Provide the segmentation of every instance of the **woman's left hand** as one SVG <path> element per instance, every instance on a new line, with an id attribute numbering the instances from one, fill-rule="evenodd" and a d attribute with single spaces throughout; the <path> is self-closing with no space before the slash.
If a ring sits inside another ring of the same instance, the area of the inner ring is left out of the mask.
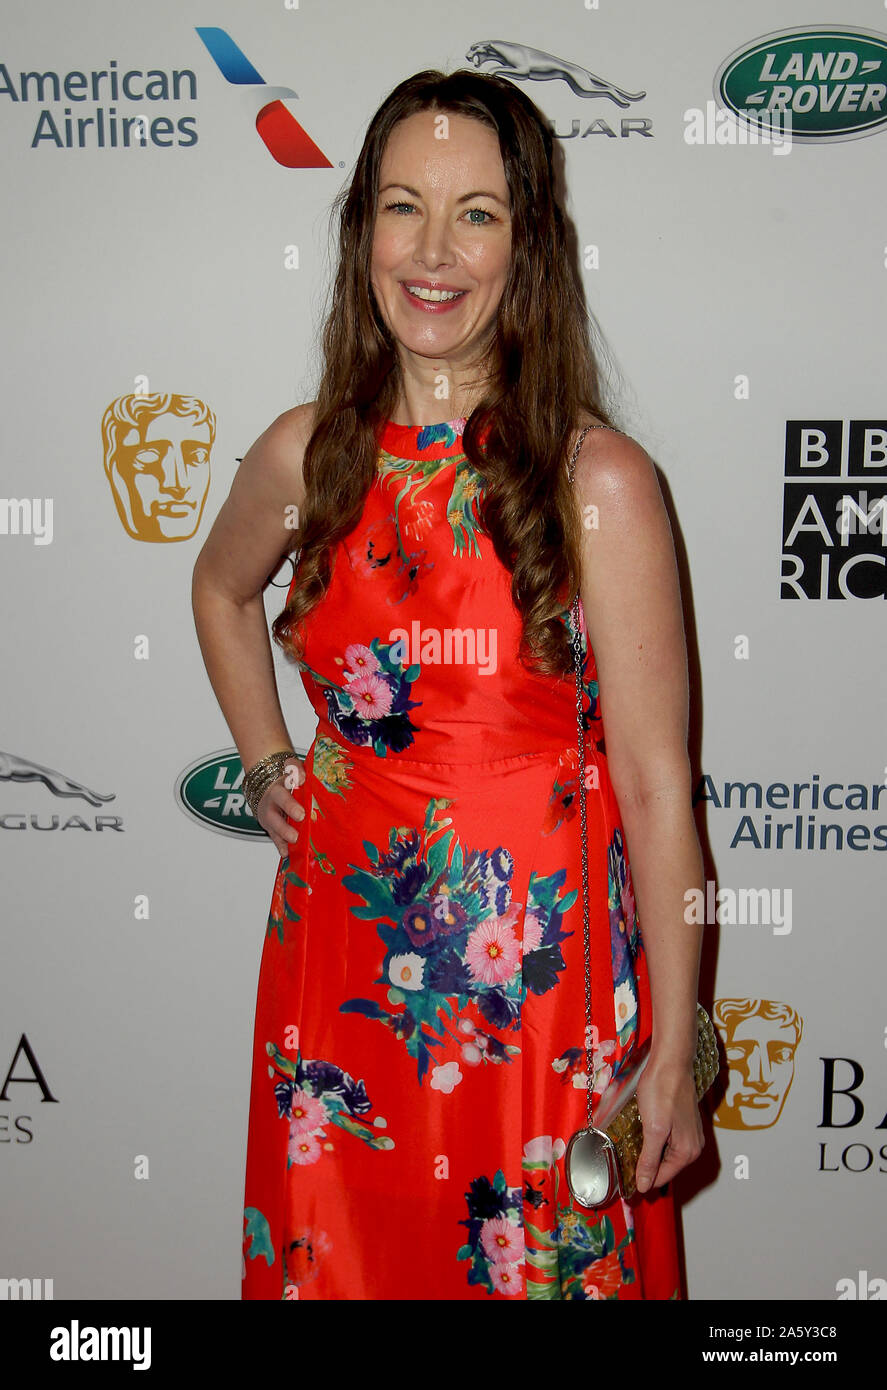
<path id="1" fill-rule="evenodd" d="M 664 1185 L 680 1171 L 698 1158 L 704 1145 L 704 1135 L 691 1065 L 651 1057 L 637 1086 L 637 1100 L 643 1126 L 644 1142 L 637 1166 L 637 1187 L 640 1192 Z"/>

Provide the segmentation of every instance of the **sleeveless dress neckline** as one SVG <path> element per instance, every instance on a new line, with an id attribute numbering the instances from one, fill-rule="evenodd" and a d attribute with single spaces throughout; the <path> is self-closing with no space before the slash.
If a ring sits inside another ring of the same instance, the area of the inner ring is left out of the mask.
<path id="1" fill-rule="evenodd" d="M 387 420 L 383 422 L 378 434 L 379 448 L 399 459 L 434 460 L 462 452 L 462 436 L 467 420 L 467 416 L 429 425 L 410 426 Z"/>
<path id="2" fill-rule="evenodd" d="M 410 426 L 388 420 L 384 420 L 377 433 L 377 442 L 380 449 L 397 458 L 422 462 L 443 459 L 463 454 L 462 438 L 468 417 L 461 417 L 429 425 Z M 594 422 L 588 429 L 604 429 L 618 434 L 622 432 L 600 422 Z"/>

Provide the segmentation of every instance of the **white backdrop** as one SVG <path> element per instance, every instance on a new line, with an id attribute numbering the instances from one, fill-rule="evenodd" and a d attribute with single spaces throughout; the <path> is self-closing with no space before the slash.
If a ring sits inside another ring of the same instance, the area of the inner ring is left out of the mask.
<path id="1" fill-rule="evenodd" d="M 58 0 L 27 8 L 2 0 L 0 111 L 4 207 L 1 581 L 5 602 L 0 824 L 6 909 L 0 1003 L 1 1278 L 52 1279 L 55 1298 L 237 1299 L 255 983 L 278 856 L 268 840 L 243 833 L 231 739 L 203 669 L 190 610 L 191 567 L 246 448 L 279 412 L 315 394 L 318 333 L 329 275 L 328 206 L 351 168 L 371 114 L 395 83 L 424 67 L 464 67 L 470 47 L 490 38 L 538 49 L 599 79 L 598 93 L 574 91 L 563 76 L 523 83 L 561 136 L 587 297 L 610 349 L 619 422 L 652 453 L 675 515 L 694 682 L 694 763 L 708 876 L 722 888 L 791 892 L 791 931 L 722 921 L 707 927 L 701 998 L 716 1009 L 733 1065 L 702 1160 L 678 1181 L 690 1298 L 870 1298 L 886 1274 L 883 1218 L 887 1144 L 884 903 L 885 783 L 884 538 L 876 525 L 850 545 L 874 557 L 853 571 L 861 597 L 819 597 L 819 553 L 840 554 L 808 506 L 799 543 L 817 551 L 810 598 L 780 592 L 784 495 L 798 511 L 797 483 L 824 509 L 851 486 L 808 466 L 791 473 L 792 441 L 830 421 L 831 440 L 867 425 L 870 460 L 851 487 L 884 492 L 884 324 L 887 131 L 795 143 L 788 154 L 759 144 L 687 143 L 685 112 L 713 101 L 716 73 L 730 55 L 772 32 L 823 23 L 805 3 L 605 0 L 592 10 L 578 0 L 449 0 L 449 4 L 305 0 L 289 5 L 159 0 L 138 8 L 97 0 L 72 12 Z M 209 453 L 193 458 L 193 490 L 157 527 L 124 521 L 104 466 L 102 419 L 112 401 L 145 393 L 197 398 L 215 424 Z M 325 155 L 330 167 L 284 167 L 258 136 L 259 81 L 295 92 L 286 107 Z M 314 720 L 294 670 L 275 658 L 292 739 L 307 748 Z M 222 29 L 256 69 L 251 86 L 230 82 L 196 29 Z M 843 0 L 839 23 L 887 34 L 887 11 L 862 0 Z M 177 789 L 186 770 L 223 752 L 192 797 L 205 819 L 186 810 Z M 124 115 L 148 119 L 145 144 L 121 145 Z M 887 64 L 870 58 L 862 84 L 886 82 Z M 822 51 L 850 52 L 858 37 L 821 42 Z M 286 589 L 267 591 L 269 619 Z M 620 107 L 600 83 L 630 94 Z"/>

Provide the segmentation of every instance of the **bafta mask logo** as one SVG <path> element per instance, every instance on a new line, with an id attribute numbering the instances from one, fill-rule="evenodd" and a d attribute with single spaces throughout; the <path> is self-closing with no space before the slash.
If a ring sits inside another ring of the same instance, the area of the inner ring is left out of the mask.
<path id="1" fill-rule="evenodd" d="M 727 1061 L 728 1077 L 726 1092 L 713 1117 L 716 1125 L 732 1129 L 758 1129 L 772 1126 L 779 1118 L 793 1080 L 795 1052 L 802 1036 L 803 1020 L 790 1005 L 776 1001 L 741 998 L 723 998 L 714 1001 L 713 1021 L 721 1036 Z"/>
<path id="2" fill-rule="evenodd" d="M 110 403 L 102 420 L 103 458 L 104 466 L 121 522 L 131 538 L 156 543 L 186 540 L 194 535 L 198 528 L 209 488 L 211 452 L 216 432 L 215 414 L 198 397 L 161 393 L 121 396 Z"/>

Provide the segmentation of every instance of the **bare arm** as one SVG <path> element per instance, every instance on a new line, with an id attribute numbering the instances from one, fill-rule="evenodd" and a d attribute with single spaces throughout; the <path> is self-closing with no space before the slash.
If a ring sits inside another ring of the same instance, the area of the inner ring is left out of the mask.
<path id="1" fill-rule="evenodd" d="M 637 1171 L 662 1184 L 699 1153 L 702 1137 L 692 1080 L 702 927 L 685 922 L 685 891 L 703 886 L 703 864 L 692 811 L 688 739 L 688 683 L 686 645 L 672 535 L 652 460 L 635 440 L 606 431 L 592 431 L 586 438 L 576 466 L 576 502 L 581 508 L 593 503 L 598 509 L 598 529 L 583 530 L 581 597 L 599 675 L 608 767 L 622 818 L 649 972 L 653 1009 L 651 1058 L 637 1093 L 645 1130 L 645 1150 Z M 662 1167 L 652 1152 L 660 1126 L 667 1126 L 658 1147 L 672 1134 Z"/>
<path id="2" fill-rule="evenodd" d="M 278 416 L 249 449 L 235 475 L 231 489 L 197 558 L 192 576 L 192 606 L 199 644 L 211 684 L 246 770 L 268 754 L 292 746 L 279 701 L 262 590 L 292 542 L 292 507 L 303 505 L 302 457 L 311 431 L 313 404 L 294 408 Z M 279 810 L 296 817 L 302 808 L 279 786 L 272 799 Z M 287 851 L 282 838 L 264 825 L 283 854 Z M 274 828 L 291 832 L 281 814 Z"/>

